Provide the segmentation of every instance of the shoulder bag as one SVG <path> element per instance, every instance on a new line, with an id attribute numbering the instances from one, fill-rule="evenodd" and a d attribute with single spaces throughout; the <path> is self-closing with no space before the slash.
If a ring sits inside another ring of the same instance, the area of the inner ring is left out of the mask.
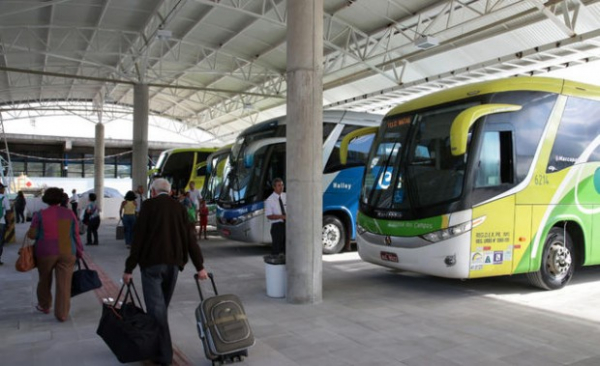
<path id="1" fill-rule="evenodd" d="M 18 253 L 19 255 L 15 265 L 16 270 L 20 272 L 26 272 L 31 270 L 36 267 L 34 255 L 34 246 L 30 244 L 29 239 L 25 236 L 21 247 Z"/>

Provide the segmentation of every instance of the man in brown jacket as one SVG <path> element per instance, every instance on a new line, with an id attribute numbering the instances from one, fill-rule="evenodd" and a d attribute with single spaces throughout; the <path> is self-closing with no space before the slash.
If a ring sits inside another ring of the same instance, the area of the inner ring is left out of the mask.
<path id="1" fill-rule="evenodd" d="M 182 269 L 190 257 L 198 273 L 199 278 L 203 280 L 209 278 L 203 266 L 203 257 L 199 246 L 196 240 L 195 231 L 188 221 L 185 209 L 179 202 L 170 198 L 169 193 L 171 189 L 170 183 L 164 179 L 156 179 L 153 183 L 151 189 L 152 198 L 144 201 L 134 228 L 134 234 L 130 254 L 126 261 L 123 282 L 130 283 L 133 269 L 139 264 L 141 270 L 143 291 L 147 312 L 155 318 L 159 324 L 161 336 L 156 358 L 151 360 L 159 364 L 171 364 L 173 354 L 167 314 L 167 310 L 176 284 L 178 273 Z"/>

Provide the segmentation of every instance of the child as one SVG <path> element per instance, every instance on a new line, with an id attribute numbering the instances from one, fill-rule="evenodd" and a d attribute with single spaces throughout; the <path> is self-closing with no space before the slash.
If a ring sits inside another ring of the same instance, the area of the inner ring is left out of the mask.
<path id="1" fill-rule="evenodd" d="M 202 237 L 202 233 L 204 230 L 204 238 L 207 239 L 207 224 L 209 211 L 205 201 L 203 198 L 200 203 L 200 227 L 199 236 Z"/>

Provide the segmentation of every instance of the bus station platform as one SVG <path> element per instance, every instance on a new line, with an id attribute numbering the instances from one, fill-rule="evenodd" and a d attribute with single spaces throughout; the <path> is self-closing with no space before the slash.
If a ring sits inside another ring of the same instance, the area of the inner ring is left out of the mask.
<path id="1" fill-rule="evenodd" d="M 268 247 L 224 240 L 214 234 L 200 241 L 208 270 L 213 272 L 220 292 L 237 294 L 243 302 L 257 342 L 240 366 L 311 366 L 382 365 L 431 366 L 475 365 L 479 366 L 544 365 L 598 366 L 600 362 L 600 269 L 595 267 L 578 270 L 571 284 L 562 290 L 547 292 L 530 287 L 522 276 L 505 277 L 463 281 L 438 278 L 385 269 L 361 261 L 356 252 L 323 256 L 323 302 L 315 305 L 294 305 L 266 295 L 264 255 L 269 253 Z M 4 266 L 0 266 L 0 365 L 9 366 L 120 365 L 117 360 L 95 331 L 101 314 L 101 298 L 116 295 L 128 252 L 123 241 L 115 239 L 116 220 L 103 220 L 100 229 L 100 246 L 85 246 L 87 263 L 100 272 L 104 287 L 72 298 L 70 318 L 62 324 L 52 316 L 35 311 L 37 270 L 19 274 L 14 268 L 18 250 L 29 223 L 16 225 L 16 243 L 6 244 L 3 257 Z M 193 267 L 190 262 L 180 275 L 169 311 L 170 326 L 175 352 L 174 365 L 212 365 L 205 357 L 196 329 L 194 310 L 200 302 L 193 277 Z M 141 291 L 140 272 L 136 267 L 133 278 Z M 210 289 L 209 281 L 205 281 L 204 288 Z"/>

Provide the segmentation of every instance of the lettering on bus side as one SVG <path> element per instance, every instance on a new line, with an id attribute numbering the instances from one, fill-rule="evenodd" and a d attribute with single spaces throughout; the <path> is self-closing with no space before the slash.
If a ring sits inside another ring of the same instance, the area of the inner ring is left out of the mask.
<path id="1" fill-rule="evenodd" d="M 538 186 L 548 185 L 549 184 L 549 180 L 547 175 L 545 174 L 536 174 L 534 177 L 534 184 Z"/>
<path id="2" fill-rule="evenodd" d="M 347 190 L 351 190 L 352 188 L 352 184 L 342 182 L 338 183 L 333 182 L 333 187 L 334 189 Z"/>

